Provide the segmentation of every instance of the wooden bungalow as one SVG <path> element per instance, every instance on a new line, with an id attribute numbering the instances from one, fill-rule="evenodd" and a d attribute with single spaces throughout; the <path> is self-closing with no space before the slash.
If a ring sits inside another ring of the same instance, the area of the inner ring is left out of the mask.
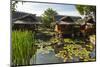
<path id="1" fill-rule="evenodd" d="M 74 16 L 62 16 L 64 17 L 58 18 L 60 19 L 56 21 L 55 27 L 55 31 L 60 34 L 69 34 L 67 35 L 72 34 L 76 32 L 74 31 L 78 30 L 76 28 L 78 27 L 79 29 L 79 25 L 75 22 L 78 20 L 82 18 L 80 17 L 75 16 L 77 17 Z"/>
<path id="2" fill-rule="evenodd" d="M 29 30 L 33 30 L 32 31 L 37 29 L 38 25 L 40 25 L 41 24 L 37 18 L 35 14 L 33 14 L 22 12 L 20 12 L 16 11 L 12 13 L 12 29 L 15 30 L 20 30 L 18 29 L 23 30 L 27 30 L 25 29 Z"/>

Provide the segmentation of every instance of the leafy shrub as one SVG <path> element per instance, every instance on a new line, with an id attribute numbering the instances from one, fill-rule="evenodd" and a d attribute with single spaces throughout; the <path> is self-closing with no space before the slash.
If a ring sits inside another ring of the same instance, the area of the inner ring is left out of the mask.
<path id="1" fill-rule="evenodd" d="M 64 38 L 64 42 L 67 43 L 75 43 L 72 39 L 68 38 Z"/>
<path id="2" fill-rule="evenodd" d="M 56 43 L 60 42 L 60 39 L 58 38 L 51 38 L 50 41 L 52 43 Z"/>

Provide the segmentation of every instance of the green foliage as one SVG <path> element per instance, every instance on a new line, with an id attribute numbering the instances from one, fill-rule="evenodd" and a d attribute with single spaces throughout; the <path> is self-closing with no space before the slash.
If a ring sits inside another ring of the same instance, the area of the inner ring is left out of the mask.
<path id="1" fill-rule="evenodd" d="M 11 6 L 12 12 L 16 11 L 17 6 L 18 2 L 19 1 L 11 1 Z M 21 3 L 23 4 L 25 2 L 22 1 Z"/>
<path id="2" fill-rule="evenodd" d="M 86 49 L 90 51 L 93 51 L 94 47 L 91 43 L 86 45 Z"/>
<path id="3" fill-rule="evenodd" d="M 30 58 L 33 57 L 31 56 L 35 54 L 36 50 L 36 48 L 34 44 L 35 44 L 35 38 L 34 37 L 35 33 L 33 33 L 30 31 L 13 31 L 12 34 L 12 61 L 13 65 L 26 65 L 30 63 Z"/>
<path id="4" fill-rule="evenodd" d="M 48 16 L 50 16 L 50 18 L 53 18 L 53 16 L 57 15 L 57 12 L 52 9 L 53 8 L 48 8 L 47 10 L 46 8 L 46 12 L 45 10 L 43 15 Z"/>
<path id="5" fill-rule="evenodd" d="M 44 26 L 49 27 L 50 27 L 50 25 L 53 21 L 54 23 L 54 16 L 57 15 L 57 12 L 52 9 L 53 8 L 50 8 L 46 9 L 41 17 L 41 21 L 43 22 Z"/>
<path id="6" fill-rule="evenodd" d="M 11 5 L 12 9 L 11 7 L 12 11 L 15 11 L 17 6 L 18 1 L 13 1 L 11 2 L 12 6 Z"/>
<path id="7" fill-rule="evenodd" d="M 70 38 L 64 38 L 64 42 L 67 43 L 76 43 Z"/>
<path id="8" fill-rule="evenodd" d="M 42 23 L 43 21 L 44 26 L 49 27 L 50 27 L 51 22 L 53 21 L 52 18 L 51 18 L 48 16 L 43 16 L 41 19 Z"/>
<path id="9" fill-rule="evenodd" d="M 85 42 L 80 38 L 75 39 L 69 38 L 64 38 L 64 42 L 66 43 L 70 43 L 77 44 L 75 43 L 82 44 Z"/>
<path id="10" fill-rule="evenodd" d="M 90 42 L 95 45 L 96 39 L 96 35 L 91 35 L 89 38 Z"/>
<path id="11" fill-rule="evenodd" d="M 60 42 L 60 39 L 58 38 L 51 38 L 50 41 L 52 43 L 56 43 Z"/>
<path id="12" fill-rule="evenodd" d="M 61 51 L 57 54 L 55 55 L 58 57 L 60 57 L 64 59 L 64 62 L 68 61 L 69 59 L 73 60 L 75 56 L 76 57 L 79 58 L 80 61 L 90 61 L 91 60 L 90 56 L 89 56 L 91 52 L 86 50 L 86 48 L 82 48 L 82 47 L 83 46 L 79 45 L 74 44 L 76 45 L 70 44 L 65 46 L 64 47 L 62 51 Z"/>
<path id="13" fill-rule="evenodd" d="M 81 15 L 84 15 L 84 11 L 87 15 L 91 12 L 94 12 L 95 14 L 96 10 L 96 7 L 94 6 L 80 5 L 76 5 L 76 9 L 80 12 Z"/>

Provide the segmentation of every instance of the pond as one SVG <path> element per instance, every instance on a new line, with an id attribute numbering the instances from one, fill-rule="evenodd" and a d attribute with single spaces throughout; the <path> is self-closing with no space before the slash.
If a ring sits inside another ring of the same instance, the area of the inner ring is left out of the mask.
<path id="1" fill-rule="evenodd" d="M 54 37 L 46 32 L 45 33 L 43 32 L 40 33 L 40 32 L 35 36 L 37 36 L 36 39 L 37 39 L 36 44 L 38 47 L 37 51 L 36 52 L 35 56 L 32 57 L 30 61 L 30 64 L 40 64 L 55 63 L 70 62 L 77 62 L 82 61 L 80 62 L 91 61 L 95 61 L 95 56 L 96 58 L 95 53 L 95 46 L 93 46 L 93 44 L 89 42 L 88 43 L 84 43 L 84 40 L 79 39 L 67 38 L 63 38 L 64 42 L 63 42 L 59 39 Z"/>

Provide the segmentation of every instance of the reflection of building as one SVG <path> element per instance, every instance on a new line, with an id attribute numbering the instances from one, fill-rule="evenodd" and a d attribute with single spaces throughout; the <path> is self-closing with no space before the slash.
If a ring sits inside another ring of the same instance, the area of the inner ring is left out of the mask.
<path id="1" fill-rule="evenodd" d="M 18 11 L 12 13 L 12 26 L 13 24 L 12 28 L 15 29 L 21 29 L 25 30 L 26 29 L 31 30 L 35 30 L 37 28 L 34 26 L 41 24 L 37 19 L 35 14 L 31 14 L 23 12 L 16 12 Z"/>

